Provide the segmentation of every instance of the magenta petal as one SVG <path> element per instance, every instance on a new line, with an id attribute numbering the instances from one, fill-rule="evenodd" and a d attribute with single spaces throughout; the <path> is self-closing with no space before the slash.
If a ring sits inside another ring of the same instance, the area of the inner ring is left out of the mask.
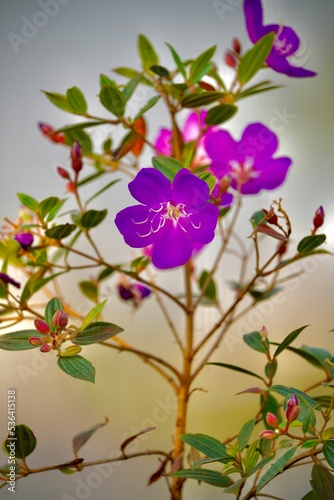
<path id="1" fill-rule="evenodd" d="M 287 157 L 283 157 L 279 158 L 273 159 L 268 163 L 267 168 L 263 169 L 259 178 L 263 189 L 271 190 L 276 188 L 281 185 L 284 181 L 286 177 L 288 170 L 292 163 L 291 159 Z"/>
<path id="2" fill-rule="evenodd" d="M 155 142 L 155 148 L 163 155 L 167 156 L 171 156 L 172 154 L 172 142 L 171 144 L 172 136 L 172 131 L 168 129 L 162 128 Z"/>
<path id="3" fill-rule="evenodd" d="M 254 158 L 254 161 L 263 163 L 274 154 L 278 146 L 278 141 L 276 135 L 264 125 L 260 123 L 254 123 L 247 126 L 242 135 L 240 143 L 238 147 L 239 152 L 244 158 L 249 157 Z"/>
<path id="4" fill-rule="evenodd" d="M 298 49 L 300 45 L 300 40 L 298 36 L 294 30 L 290 27 L 286 26 L 281 26 L 276 24 L 264 26 L 267 33 L 275 31 L 276 35 L 274 43 L 273 50 L 275 52 L 279 55 L 286 57 L 290 56 L 295 53 Z"/>
<path id="5" fill-rule="evenodd" d="M 215 227 L 216 227 L 219 214 L 219 210 L 215 205 L 211 204 L 207 204 L 206 206 L 200 209 L 193 209 L 189 217 L 179 219 L 179 223 L 185 230 L 194 241 L 205 244 L 209 243 L 213 240 Z"/>
<path id="6" fill-rule="evenodd" d="M 200 134 L 201 130 L 200 118 L 198 114 L 194 112 L 189 114 L 182 129 L 183 134 L 183 138 L 185 142 L 189 142 L 197 140 Z"/>
<path id="7" fill-rule="evenodd" d="M 244 157 L 239 151 L 239 143 L 236 142 L 226 130 L 220 130 L 216 131 L 212 131 L 205 139 L 205 148 L 209 157 L 211 158 L 212 162 L 210 166 L 210 169 L 219 179 L 231 171 L 231 167 L 229 163 L 231 159 L 235 160 L 239 162 L 243 161 Z"/>
<path id="8" fill-rule="evenodd" d="M 255 43 L 265 34 L 263 26 L 263 15 L 261 1 L 259 0 L 244 0 L 244 10 L 246 22 L 246 27 L 250 38 L 253 43 Z"/>
<path id="9" fill-rule="evenodd" d="M 142 248 L 151 244 L 156 240 L 158 232 L 154 233 L 152 231 L 152 215 L 148 207 L 141 205 L 137 205 L 135 206 L 131 206 L 124 209 L 117 214 L 115 219 L 115 223 L 118 229 L 123 236 L 126 243 L 133 248 Z"/>
<path id="10" fill-rule="evenodd" d="M 175 228 L 172 224 L 169 230 L 165 230 L 158 241 L 153 245 L 152 262 L 157 268 L 162 269 L 174 268 L 185 264 L 191 257 L 193 246 L 190 238 L 186 232 L 178 225 Z"/>
<path id="11" fill-rule="evenodd" d="M 171 196 L 171 185 L 168 179 L 159 171 L 153 168 L 144 168 L 139 171 L 134 180 L 131 181 L 128 186 L 130 192 L 135 199 L 141 203 L 150 207 L 153 207 L 163 202 L 169 201 Z"/>
<path id="12" fill-rule="evenodd" d="M 194 175 L 186 169 L 182 169 L 175 176 L 172 187 L 172 200 L 173 204 L 178 205 L 180 202 L 188 206 L 186 207 L 198 207 L 204 205 L 208 201 L 209 195 L 209 187 L 205 182 Z"/>

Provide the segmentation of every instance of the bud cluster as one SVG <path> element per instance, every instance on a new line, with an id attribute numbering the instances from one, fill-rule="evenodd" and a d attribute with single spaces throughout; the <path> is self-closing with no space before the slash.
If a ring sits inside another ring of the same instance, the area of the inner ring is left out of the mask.
<path id="1" fill-rule="evenodd" d="M 266 429 L 260 433 L 260 438 L 268 440 L 274 439 L 280 435 L 286 434 L 288 430 L 291 423 L 297 419 L 300 413 L 300 408 L 298 399 L 295 393 L 288 400 L 286 406 L 285 414 L 286 418 L 286 424 L 284 429 L 279 425 L 279 421 L 276 415 L 270 412 L 267 413 L 265 418 L 266 422 L 269 426 L 274 428 L 274 430 Z"/>
<path id="2" fill-rule="evenodd" d="M 55 349 L 58 349 L 62 343 L 62 342 L 66 340 L 66 334 L 60 333 L 66 328 L 68 321 L 68 316 L 66 312 L 62 309 L 58 309 L 54 314 L 52 318 L 52 329 L 50 326 L 45 320 L 39 319 L 34 319 L 34 323 L 35 329 L 44 337 L 30 337 L 29 340 L 30 344 L 36 347 L 40 347 L 40 351 L 45 353 Z"/>

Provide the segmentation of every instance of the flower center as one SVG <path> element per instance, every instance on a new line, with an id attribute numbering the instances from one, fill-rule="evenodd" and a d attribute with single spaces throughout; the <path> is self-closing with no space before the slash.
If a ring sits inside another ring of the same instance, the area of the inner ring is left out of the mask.
<path id="1" fill-rule="evenodd" d="M 259 173 L 253 170 L 254 163 L 254 159 L 251 157 L 246 157 L 245 161 L 240 163 L 236 160 L 230 160 L 229 164 L 232 169 L 230 173 L 231 177 L 236 180 L 238 186 L 241 186 L 253 178 L 258 177 Z"/>
<path id="2" fill-rule="evenodd" d="M 285 55 L 289 53 L 291 49 L 292 45 L 291 43 L 288 44 L 285 38 L 283 39 L 278 38 L 280 37 L 276 37 L 274 41 L 274 46 L 277 51 L 281 55 Z"/>

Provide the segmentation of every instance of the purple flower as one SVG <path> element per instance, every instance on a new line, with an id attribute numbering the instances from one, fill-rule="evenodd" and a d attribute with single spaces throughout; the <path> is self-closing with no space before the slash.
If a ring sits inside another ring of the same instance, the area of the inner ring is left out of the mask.
<path id="1" fill-rule="evenodd" d="M 17 282 L 12 278 L 6 274 L 0 272 L 0 280 L 4 282 L 4 283 L 8 283 L 11 284 L 17 288 L 20 288 L 21 286 L 21 284 Z"/>
<path id="2" fill-rule="evenodd" d="M 275 24 L 263 25 L 263 14 L 261 0 L 244 0 L 244 10 L 245 14 L 247 31 L 252 42 L 255 43 L 265 35 L 270 32 L 275 32 L 276 36 L 274 42 L 273 48 L 266 61 L 267 65 L 279 73 L 283 73 L 291 77 L 311 77 L 316 75 L 315 72 L 299 67 L 293 66 L 288 60 L 289 57 L 294 55 L 298 49 L 300 44 L 299 38 L 295 32 L 291 27 Z"/>
<path id="3" fill-rule="evenodd" d="M 33 235 L 30 233 L 20 233 L 15 236 L 15 240 L 19 243 L 22 249 L 27 250 L 28 247 L 31 246 L 31 245 L 33 241 Z"/>
<path id="4" fill-rule="evenodd" d="M 206 133 L 201 137 L 202 130 L 206 128 L 205 119 L 207 112 L 203 110 L 200 114 L 193 112 L 189 114 L 182 128 L 181 133 L 183 140 L 185 143 L 198 141 L 196 147 L 196 153 L 194 158 L 192 161 L 192 167 L 195 167 L 208 164 L 209 160 L 204 147 L 204 142 L 205 136 L 212 128 L 211 126 Z M 172 132 L 170 129 L 162 128 L 155 142 L 155 148 L 163 155 L 168 156 L 172 156 Z"/>
<path id="5" fill-rule="evenodd" d="M 256 194 L 262 189 L 271 190 L 276 188 L 282 184 L 285 178 L 292 161 L 289 157 L 284 157 L 272 158 L 278 147 L 278 140 L 276 135 L 269 129 L 260 123 L 254 123 L 248 125 L 244 131 L 240 141 L 235 141 L 227 131 L 223 130 L 214 131 L 207 137 L 205 145 L 209 156 L 212 161 L 210 168 L 215 176 L 220 179 L 227 175 L 231 180 L 231 187 L 239 191 L 244 194 Z"/>
<path id="6" fill-rule="evenodd" d="M 143 285 L 136 283 L 129 283 L 124 276 L 122 276 L 117 286 L 118 293 L 121 299 L 125 301 L 131 301 L 135 307 L 138 307 L 143 299 L 147 298 L 151 294 L 151 290 L 147 287 Z"/>
<path id="7" fill-rule="evenodd" d="M 205 182 L 194 175 L 188 169 L 181 169 L 176 175 L 172 183 L 160 172 L 152 168 L 143 168 L 137 175 L 134 180 L 129 183 L 129 190 L 133 197 L 142 204 L 123 209 L 116 216 L 115 223 L 128 245 L 134 248 L 143 248 L 152 244 L 152 262 L 158 268 L 163 269 L 176 267 L 185 264 L 191 256 L 196 243 L 206 244 L 212 241 L 219 214 L 218 208 L 209 201 L 209 187 Z"/>

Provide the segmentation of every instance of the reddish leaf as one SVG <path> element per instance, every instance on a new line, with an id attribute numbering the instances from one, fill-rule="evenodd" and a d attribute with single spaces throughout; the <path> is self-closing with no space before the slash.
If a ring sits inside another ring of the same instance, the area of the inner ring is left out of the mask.
<path id="1" fill-rule="evenodd" d="M 135 120 L 133 129 L 135 133 L 140 134 L 138 135 L 142 136 L 137 139 L 135 139 L 135 142 L 131 149 L 132 154 L 137 157 L 139 156 L 143 148 L 144 144 L 145 144 L 144 139 L 146 136 L 146 124 L 144 119 L 141 115 L 139 118 Z"/>
<path id="2" fill-rule="evenodd" d="M 150 477 L 148 482 L 148 486 L 159 480 L 162 475 L 164 475 L 165 471 L 165 468 L 168 460 L 167 458 L 162 461 L 160 466 L 159 467 L 156 472 L 153 473 Z"/>
<path id="3" fill-rule="evenodd" d="M 155 430 L 155 427 L 147 427 L 138 433 L 132 436 L 131 436 L 124 441 L 123 442 L 120 447 L 120 448 L 123 454 L 124 452 L 126 447 L 139 436 L 150 431 Z"/>
<path id="4" fill-rule="evenodd" d="M 254 232 L 258 232 L 269 235 L 270 236 L 279 240 L 286 241 L 287 241 L 287 237 L 285 235 L 278 232 L 274 229 L 265 224 L 259 224 L 256 228 Z"/>

